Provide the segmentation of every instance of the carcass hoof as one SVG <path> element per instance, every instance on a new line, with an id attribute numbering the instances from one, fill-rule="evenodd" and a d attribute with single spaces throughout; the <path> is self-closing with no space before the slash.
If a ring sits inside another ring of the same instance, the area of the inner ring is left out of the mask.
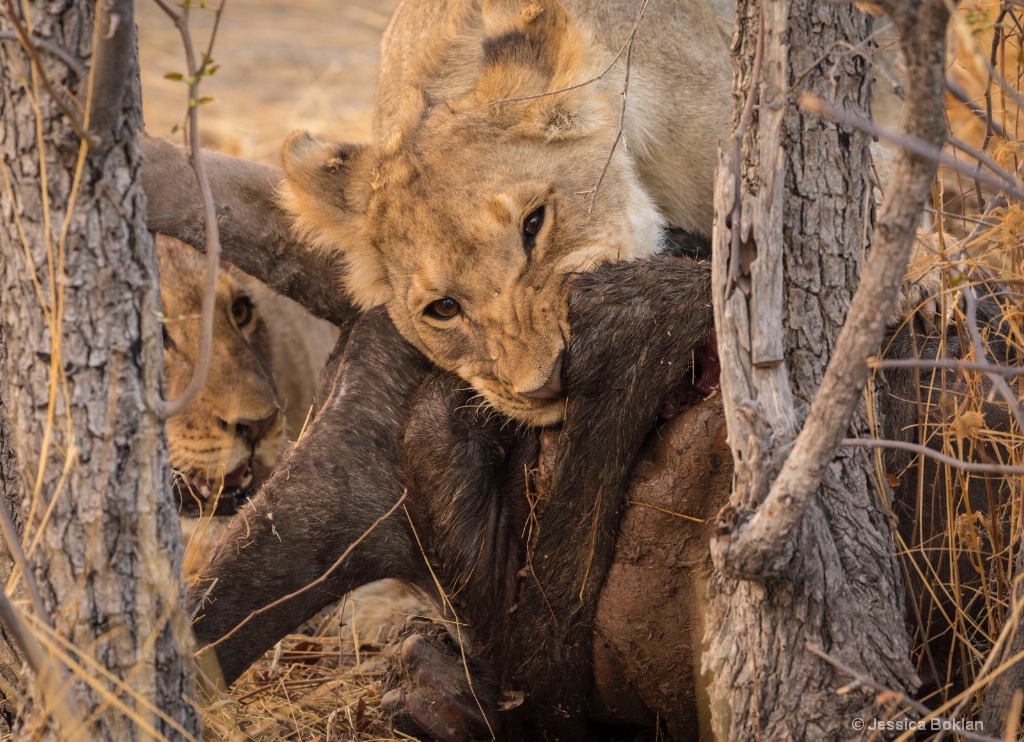
<path id="1" fill-rule="evenodd" d="M 392 725 L 396 730 L 422 740 L 445 742 L 493 739 L 499 732 L 499 722 L 495 714 L 498 687 L 493 675 L 478 661 L 466 655 L 465 662 L 458 643 L 441 623 L 422 618 L 412 618 L 392 630 L 384 655 L 388 663 L 382 687 L 382 709 L 391 716 Z"/>

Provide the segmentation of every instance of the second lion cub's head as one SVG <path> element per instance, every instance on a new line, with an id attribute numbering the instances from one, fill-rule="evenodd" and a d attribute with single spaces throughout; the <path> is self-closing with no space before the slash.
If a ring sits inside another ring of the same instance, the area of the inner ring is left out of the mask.
<path id="1" fill-rule="evenodd" d="M 636 258 L 658 248 L 662 222 L 655 205 L 641 186 L 629 155 L 617 141 L 622 77 L 611 84 L 602 81 L 563 91 L 598 75 L 609 60 L 601 56 L 586 30 L 576 25 L 556 0 L 485 2 L 482 12 L 451 11 L 461 17 L 447 20 L 448 35 L 403 46 L 393 27 L 385 51 L 384 71 L 402 68 L 400 81 L 381 80 L 377 143 L 364 146 L 321 142 L 302 132 L 292 136 L 284 147 L 284 202 L 307 240 L 344 256 L 346 288 L 363 308 L 384 304 L 402 335 L 438 365 L 460 375 L 500 412 L 533 425 L 552 424 L 563 416 L 562 361 L 568 340 L 567 279 L 604 261 Z M 408 54 L 402 65 L 388 64 L 387 54 Z"/>

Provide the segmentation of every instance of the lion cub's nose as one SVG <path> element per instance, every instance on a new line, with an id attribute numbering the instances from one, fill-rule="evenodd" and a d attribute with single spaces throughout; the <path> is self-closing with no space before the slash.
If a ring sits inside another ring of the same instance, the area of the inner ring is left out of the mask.
<path id="1" fill-rule="evenodd" d="M 268 416 L 259 420 L 242 418 L 229 422 L 218 418 L 218 423 L 222 430 L 228 431 L 233 429 L 235 435 L 252 445 L 259 443 L 277 420 L 277 412 L 276 410 Z"/>
<path id="2" fill-rule="evenodd" d="M 540 400 L 551 400 L 559 398 L 564 395 L 564 390 L 561 378 L 564 354 L 564 348 L 556 358 L 549 376 L 543 385 L 531 391 L 522 393 L 521 396 L 531 399 Z"/>

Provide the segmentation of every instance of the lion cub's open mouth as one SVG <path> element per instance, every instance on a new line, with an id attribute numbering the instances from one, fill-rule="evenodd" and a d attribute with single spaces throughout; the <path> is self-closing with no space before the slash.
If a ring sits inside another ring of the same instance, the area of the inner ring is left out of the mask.
<path id="1" fill-rule="evenodd" d="M 210 515 L 209 506 L 216 500 L 212 515 L 230 515 L 238 511 L 249 496 L 255 478 L 253 460 L 251 458 L 221 477 L 205 478 L 200 475 L 176 470 L 174 474 L 174 490 L 178 500 L 180 514 L 192 517 L 203 515 Z"/>

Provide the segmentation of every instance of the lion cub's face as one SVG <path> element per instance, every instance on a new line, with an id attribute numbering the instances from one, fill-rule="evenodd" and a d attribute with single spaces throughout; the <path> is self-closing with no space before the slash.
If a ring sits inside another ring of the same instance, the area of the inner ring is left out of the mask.
<path id="1" fill-rule="evenodd" d="M 631 160 L 621 145 L 609 159 L 616 138 L 618 96 L 595 86 L 524 101 L 494 102 L 567 87 L 592 72 L 586 61 L 586 39 L 572 30 L 556 2 L 530 18 L 514 13 L 484 19 L 485 37 L 469 85 L 438 91 L 437 71 L 417 84 L 419 94 L 389 140 L 371 148 L 318 142 L 304 134 L 293 135 L 284 148 L 286 183 L 283 201 L 308 239 L 345 254 L 347 288 L 363 307 L 385 304 L 401 334 L 438 365 L 460 375 L 499 411 L 531 425 L 546 425 L 560 420 L 563 410 L 562 359 L 568 340 L 566 280 L 607 260 L 630 259 L 657 249 L 662 225 L 656 209 L 637 181 Z"/>
<path id="2" fill-rule="evenodd" d="M 267 328 L 259 310 L 241 281 L 224 269 L 218 273 L 213 334 L 213 352 L 206 382 L 195 401 L 179 414 L 167 420 L 170 461 L 176 473 L 175 488 L 183 514 L 196 514 L 217 498 L 217 512 L 233 512 L 274 465 L 284 446 L 284 422 L 270 368 L 271 351 Z M 164 367 L 169 399 L 180 395 L 190 380 L 198 357 L 201 303 L 204 289 L 205 259 L 189 247 L 164 237 L 157 238 L 164 317 Z"/>

